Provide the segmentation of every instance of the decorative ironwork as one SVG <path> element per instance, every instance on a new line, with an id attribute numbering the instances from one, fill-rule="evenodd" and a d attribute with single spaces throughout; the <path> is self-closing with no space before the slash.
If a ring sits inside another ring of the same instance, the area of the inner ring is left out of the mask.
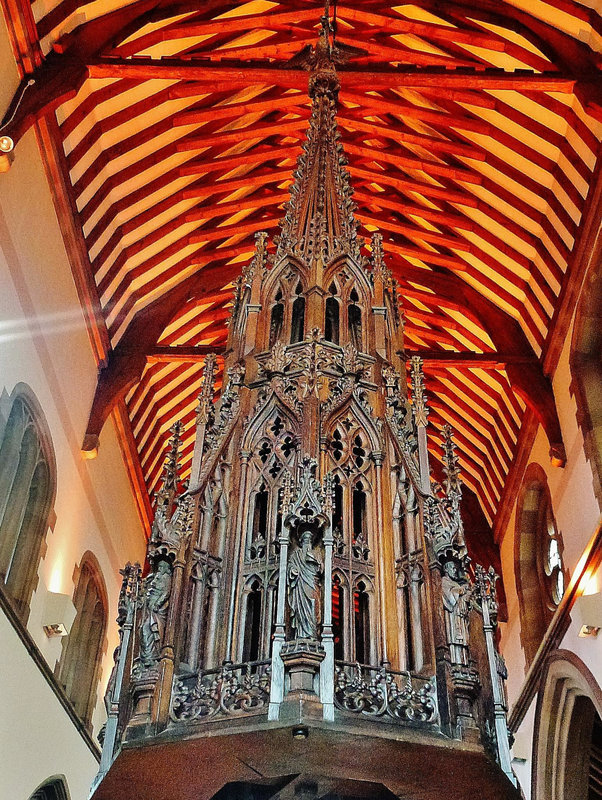
<path id="1" fill-rule="evenodd" d="M 344 662 L 337 662 L 335 669 L 335 691 L 334 698 L 335 706 L 341 710 L 365 715 L 371 717 L 389 717 L 397 721 L 420 724 L 432 724 L 438 721 L 435 684 L 433 679 L 426 680 L 413 675 L 408 672 L 397 672 L 388 669 Z"/>
<path id="2" fill-rule="evenodd" d="M 196 678 L 178 677 L 174 678 L 170 716 L 173 722 L 205 721 L 223 715 L 229 717 L 264 712 L 269 701 L 270 679 L 270 661 L 256 661 L 238 665 L 225 664 L 219 668 L 200 672 Z"/>

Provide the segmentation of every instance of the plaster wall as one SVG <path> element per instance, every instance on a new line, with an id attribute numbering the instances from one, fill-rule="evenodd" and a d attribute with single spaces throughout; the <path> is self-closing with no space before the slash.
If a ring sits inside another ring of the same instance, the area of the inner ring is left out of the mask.
<path id="1" fill-rule="evenodd" d="M 567 455 L 567 463 L 563 469 L 552 466 L 549 456 L 549 443 L 544 431 L 539 427 L 526 465 L 536 462 L 544 470 L 549 486 L 554 517 L 564 545 L 563 559 L 566 569 L 572 574 L 597 526 L 601 510 L 595 495 L 591 466 L 585 457 L 582 434 L 577 422 L 577 411 L 575 398 L 570 389 L 572 380 L 569 363 L 572 332 L 571 325 L 553 380 L 553 388 Z M 526 664 L 520 637 L 520 620 L 515 571 L 515 550 L 517 530 L 517 498 L 515 498 L 511 515 L 500 542 L 502 568 L 508 607 L 508 622 L 501 626 L 501 646 L 508 668 L 507 689 L 510 709 L 519 696 L 526 676 Z M 535 697 L 517 733 L 513 754 L 516 759 L 514 766 L 526 798 L 530 798 L 530 784 L 532 768 L 532 748 L 535 720 Z M 576 653 L 602 683 L 602 640 L 578 638 L 581 623 L 577 604 L 572 615 L 572 622 L 560 646 Z"/>
<path id="2" fill-rule="evenodd" d="M 0 395 L 10 396 L 20 382 L 28 385 L 39 400 L 49 428 L 57 463 L 57 495 L 26 627 L 52 670 L 61 656 L 62 640 L 46 638 L 42 625 L 49 590 L 74 596 L 74 571 L 87 551 L 91 551 L 98 561 L 108 594 L 108 627 L 93 725 L 96 734 L 104 720 L 104 706 L 101 699 L 112 667 L 112 655 L 118 639 L 114 621 L 120 582 L 119 568 L 128 560 L 143 560 L 146 539 L 137 513 L 115 427 L 109 419 L 102 433 L 98 459 L 83 461 L 80 448 L 96 384 L 97 367 L 33 129 L 17 145 L 14 162 L 8 172 L 0 176 Z M 0 797 L 25 799 L 44 779 L 56 774 L 70 775 L 71 800 L 85 799 L 97 763 L 7 620 L 0 611 L 0 694 L 0 737 L 3 767 L 0 779 Z M 5 78 L 0 89 L 0 105 L 4 108 L 16 86 L 17 76 L 4 25 L 0 14 L 0 69 Z"/>

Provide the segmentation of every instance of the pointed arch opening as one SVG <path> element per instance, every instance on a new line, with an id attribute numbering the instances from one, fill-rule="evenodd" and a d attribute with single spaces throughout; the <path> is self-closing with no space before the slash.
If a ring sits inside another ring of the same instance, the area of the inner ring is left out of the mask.
<path id="1" fill-rule="evenodd" d="M 302 287 L 300 282 L 296 288 L 295 292 L 296 296 L 292 308 L 291 333 L 290 343 L 297 343 L 303 341 L 304 337 L 305 319 L 305 298 L 302 294 Z"/>
<path id="2" fill-rule="evenodd" d="M 262 589 L 258 580 L 254 580 L 251 585 L 247 595 L 246 604 L 244 639 L 242 658 L 242 662 L 256 661 L 259 659 L 261 640 Z"/>
<path id="3" fill-rule="evenodd" d="M 354 288 L 349 296 L 348 315 L 348 327 L 350 340 L 354 347 L 359 351 L 363 351 L 362 340 L 362 312 L 359 303 L 359 295 Z"/>
<path id="4" fill-rule="evenodd" d="M 334 656 L 336 660 L 345 660 L 345 620 L 346 616 L 345 601 L 345 595 L 340 576 L 336 573 L 333 577 L 332 590 L 332 617 L 334 644 Z"/>
<path id="5" fill-rule="evenodd" d="M 340 337 L 340 308 L 339 301 L 337 297 L 337 287 L 333 282 L 329 288 L 330 295 L 326 298 L 325 309 L 324 336 L 325 340 L 339 345 Z"/>
<path id="6" fill-rule="evenodd" d="M 279 289 L 275 297 L 275 301 L 271 311 L 269 335 L 269 349 L 272 349 L 274 345 L 279 339 L 282 333 L 284 322 L 284 311 L 283 294 L 281 290 Z"/>
<path id="7" fill-rule="evenodd" d="M 367 587 L 364 581 L 358 581 L 354 594 L 354 617 L 355 639 L 355 660 L 362 664 L 369 664 L 370 654 L 370 599 Z"/>

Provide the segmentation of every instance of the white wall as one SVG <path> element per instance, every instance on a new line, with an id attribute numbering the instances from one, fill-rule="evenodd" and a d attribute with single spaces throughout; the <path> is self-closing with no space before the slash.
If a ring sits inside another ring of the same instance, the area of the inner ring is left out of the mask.
<path id="1" fill-rule="evenodd" d="M 109 419 L 102 434 L 98 459 L 83 461 L 80 449 L 96 384 L 97 368 L 34 133 L 31 129 L 18 144 L 10 171 L 0 176 L 0 392 L 11 393 L 18 382 L 28 384 L 38 398 L 48 423 L 57 462 L 56 522 L 47 537 L 47 548 L 40 566 L 38 586 L 32 599 L 28 630 L 53 670 L 61 650 L 60 640 L 47 640 L 41 625 L 48 590 L 74 595 L 73 573 L 87 549 L 93 552 L 100 565 L 109 598 L 109 631 L 102 665 L 99 698 L 102 694 L 112 666 L 112 652 L 117 643 L 115 619 L 120 579 L 118 570 L 128 560 L 141 560 L 144 555 L 144 537 L 113 422 Z M 0 778 L 0 797 L 23 800 L 46 778 L 56 774 L 72 775 L 71 800 L 85 799 L 95 768 L 92 755 L 0 611 L 1 640 L 0 657 L 1 691 L 0 740 L 3 768 Z M 0 14 L 0 107 L 5 108 L 16 86 L 17 75 Z M 98 699 L 93 720 L 95 733 L 104 720 L 104 706 Z"/>
<path id="2" fill-rule="evenodd" d="M 539 427 L 527 463 L 538 463 L 547 476 L 555 520 L 564 544 L 563 562 L 571 575 L 597 526 L 601 511 L 595 496 L 591 467 L 584 454 L 582 434 L 577 424 L 575 397 L 570 393 L 571 377 L 569 363 L 572 328 L 565 341 L 562 353 L 553 380 L 553 388 L 567 455 L 567 462 L 564 468 L 552 467 L 549 457 L 549 442 L 543 429 Z M 525 678 L 525 660 L 520 639 L 520 623 L 518 597 L 516 591 L 515 561 L 516 503 L 500 542 L 503 578 L 508 605 L 508 622 L 501 626 L 501 646 L 508 668 L 507 685 L 510 709 L 519 695 Z M 578 654 L 602 683 L 602 641 L 579 638 L 577 634 L 581 625 L 575 612 L 572 623 L 560 646 Z M 530 798 L 531 748 L 535 718 L 535 699 L 518 730 L 515 754 L 521 758 L 527 757 L 526 763 L 519 762 L 514 765 L 526 797 Z"/>

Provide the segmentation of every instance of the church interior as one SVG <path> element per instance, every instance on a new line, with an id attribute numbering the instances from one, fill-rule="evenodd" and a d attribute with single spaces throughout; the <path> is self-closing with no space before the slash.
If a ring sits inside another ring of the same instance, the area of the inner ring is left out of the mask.
<path id="1" fill-rule="evenodd" d="M 378 0 L 0 0 L 0 272 L 0 699 L 0 796 L 17 800 L 360 800 L 468 800 L 599 800 L 602 795 L 602 10 L 595 0 L 421 0 L 400 4 Z"/>

